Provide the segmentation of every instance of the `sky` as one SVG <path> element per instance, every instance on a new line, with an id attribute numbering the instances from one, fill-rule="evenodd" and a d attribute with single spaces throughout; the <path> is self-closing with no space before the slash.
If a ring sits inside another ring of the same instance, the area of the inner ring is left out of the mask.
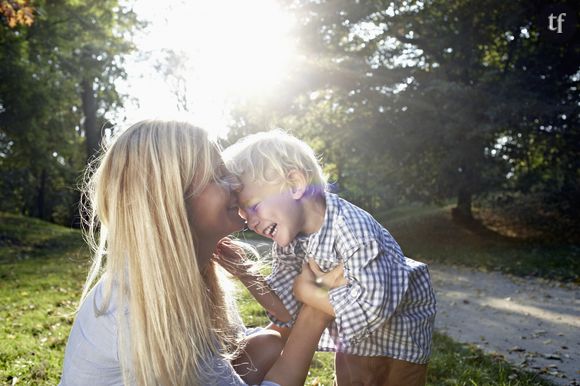
<path id="1" fill-rule="evenodd" d="M 140 19 L 150 21 L 148 27 L 133 38 L 138 50 L 126 59 L 127 80 L 118 82 L 117 86 L 120 92 L 129 96 L 124 110 L 118 118 L 130 124 L 143 118 L 173 118 L 187 119 L 209 131 L 212 136 L 226 136 L 229 120 L 229 111 L 236 102 L 275 91 L 285 72 L 292 66 L 296 54 L 292 31 L 294 24 L 292 18 L 281 9 L 274 0 L 227 0 L 205 1 L 168 0 L 164 2 L 149 0 L 138 0 L 131 2 Z M 166 50 L 173 50 L 181 58 L 177 66 L 172 66 L 179 76 L 166 76 L 155 69 L 155 64 L 164 61 Z M 178 100 L 174 93 L 176 89 L 185 90 L 187 112 L 178 106 Z"/>

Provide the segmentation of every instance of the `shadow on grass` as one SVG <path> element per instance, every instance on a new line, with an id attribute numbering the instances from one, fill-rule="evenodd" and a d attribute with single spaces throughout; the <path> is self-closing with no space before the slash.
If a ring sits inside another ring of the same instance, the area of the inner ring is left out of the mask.
<path id="1" fill-rule="evenodd" d="M 479 224 L 472 223 L 468 226 L 453 220 L 450 206 L 438 208 L 429 208 L 411 207 L 407 211 L 400 209 L 392 217 L 389 211 L 380 215 L 380 220 L 393 235 L 407 256 L 421 261 L 463 265 L 484 270 L 496 270 L 520 276 L 535 276 L 567 282 L 580 282 L 580 245 L 552 242 L 544 242 L 540 240 L 524 240 L 501 235 Z"/>
<path id="2" fill-rule="evenodd" d="M 56 256 L 63 254 L 72 249 L 76 248 L 82 253 L 87 252 L 80 231 L 76 229 L 71 229 L 48 223 L 37 219 L 29 218 L 11 214 L 0 213 L 0 264 L 9 263 L 32 259 L 46 258 L 48 256 Z"/>

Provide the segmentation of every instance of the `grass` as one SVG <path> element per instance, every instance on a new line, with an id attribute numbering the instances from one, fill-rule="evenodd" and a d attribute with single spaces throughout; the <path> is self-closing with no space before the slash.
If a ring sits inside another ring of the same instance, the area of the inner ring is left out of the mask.
<path id="1" fill-rule="evenodd" d="M 420 261 L 463 265 L 477 268 L 481 270 L 497 270 L 520 276 L 534 276 L 580 284 L 580 245 L 562 244 L 564 243 L 534 241 L 505 236 L 486 229 L 468 229 L 459 225 L 451 219 L 451 207 L 431 207 L 409 206 L 380 214 L 378 217 L 400 244 L 406 255 Z"/>
<path id="2" fill-rule="evenodd" d="M 76 305 L 88 266 L 88 257 L 79 232 L 32 219 L 0 213 L 0 343 L 0 385 L 22 384 L 53 385 L 59 382 L 65 345 L 73 319 L 72 313 Z M 428 378 L 428 385 L 490 385 L 513 386 L 552 385 L 531 374 L 518 371 L 500 358 L 486 355 L 471 346 L 457 343 L 443 335 L 436 334 Z M 332 385 L 333 374 L 332 354 L 316 353 L 307 381 L 307 385 Z M 243 318 L 248 326 L 264 326 L 267 321 L 265 314 L 246 292 L 240 291 L 239 303 Z"/>
<path id="3" fill-rule="evenodd" d="M 73 320 L 73 314 L 87 270 L 87 257 L 79 232 L 36 220 L 12 215 L 0 214 L 0 343 L 0 384 L 56 384 L 60 377 L 64 349 Z"/>

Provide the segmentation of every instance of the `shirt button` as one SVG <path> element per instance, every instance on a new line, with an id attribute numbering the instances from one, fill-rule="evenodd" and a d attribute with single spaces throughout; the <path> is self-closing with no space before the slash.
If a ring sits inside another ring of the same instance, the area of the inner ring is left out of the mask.
<path id="1" fill-rule="evenodd" d="M 357 297 L 359 293 L 359 289 L 356 287 L 354 288 L 352 288 L 350 292 L 351 297 Z"/>

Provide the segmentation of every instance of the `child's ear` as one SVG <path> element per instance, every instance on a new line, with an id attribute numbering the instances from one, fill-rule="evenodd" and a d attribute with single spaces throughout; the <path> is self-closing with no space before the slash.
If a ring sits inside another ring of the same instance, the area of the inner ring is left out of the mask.
<path id="1" fill-rule="evenodd" d="M 307 185 L 307 179 L 303 172 L 298 170 L 291 170 L 287 175 L 287 181 L 291 188 L 292 197 L 297 200 L 301 199 L 304 195 L 306 191 Z"/>

